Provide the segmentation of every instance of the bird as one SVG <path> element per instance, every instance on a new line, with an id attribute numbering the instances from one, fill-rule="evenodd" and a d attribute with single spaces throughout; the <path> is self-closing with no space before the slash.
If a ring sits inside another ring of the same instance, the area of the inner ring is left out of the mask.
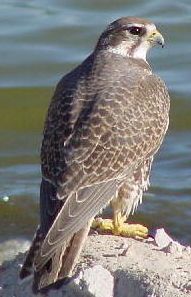
<path id="1" fill-rule="evenodd" d="M 91 226 L 108 231 L 116 235 L 145 237 L 149 234 L 146 226 L 127 224 L 126 220 L 142 201 L 143 192 L 149 187 L 149 178 L 153 159 L 162 144 L 169 122 L 170 97 L 165 83 L 158 75 L 154 74 L 147 58 L 147 54 L 150 49 L 157 45 L 164 47 L 164 38 L 152 21 L 137 17 L 122 17 L 109 24 L 100 36 L 92 53 L 78 66 L 65 75 L 59 82 L 56 87 L 48 109 L 44 127 L 41 151 L 41 167 L 42 177 L 40 189 L 40 222 L 25 261 L 20 272 L 21 279 L 33 274 L 33 289 L 37 292 L 56 284 L 71 275 L 87 237 Z M 113 219 L 96 219 L 95 216 L 103 210 L 110 203 L 113 211 Z"/>

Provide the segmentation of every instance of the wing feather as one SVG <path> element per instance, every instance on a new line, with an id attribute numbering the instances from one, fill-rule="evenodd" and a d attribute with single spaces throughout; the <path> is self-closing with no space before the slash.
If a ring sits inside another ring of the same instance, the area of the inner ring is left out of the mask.
<path id="1" fill-rule="evenodd" d="M 62 242 L 67 241 L 106 205 L 116 193 L 119 186 L 119 176 L 127 177 L 138 166 L 146 159 L 157 151 L 162 141 L 168 125 L 169 99 L 167 90 L 163 82 L 156 76 L 151 74 L 150 70 L 136 66 L 130 70 L 124 62 L 124 69 L 119 69 L 118 61 L 113 60 L 112 69 L 104 68 L 104 64 L 96 75 L 96 69 L 91 69 L 92 81 L 88 77 L 88 86 L 85 76 L 80 83 L 79 77 L 77 89 L 72 94 L 73 98 L 69 104 L 71 109 L 68 115 L 73 114 L 72 107 L 73 103 L 80 100 L 80 108 L 75 108 L 76 115 L 72 117 L 72 125 L 69 120 L 62 124 L 72 126 L 68 137 L 64 134 L 63 139 L 60 130 L 62 118 L 58 109 L 53 104 L 49 112 L 49 117 L 54 120 L 49 120 L 45 129 L 45 140 L 42 148 L 44 165 L 43 175 L 56 184 L 58 197 L 61 203 L 42 245 L 40 250 L 35 259 L 36 268 L 40 270 Z M 98 81 L 95 88 L 94 75 L 105 77 L 104 84 Z M 54 125 L 55 120 L 55 129 L 49 129 L 48 125 Z M 48 212 L 49 204 L 44 211 Z M 113 74 L 108 76 L 108 72 Z"/>
<path id="2" fill-rule="evenodd" d="M 46 237 L 41 247 L 41 252 L 36 255 L 35 261 L 35 265 L 37 270 L 41 269 L 44 265 L 54 253 L 56 249 L 60 246 L 65 242 L 69 241 L 72 235 L 81 229 L 87 221 L 96 215 L 113 197 L 116 193 L 119 183 L 115 180 L 111 180 L 111 181 L 90 187 L 85 188 L 81 190 L 77 193 L 72 194 L 67 200 L 59 212 L 52 226 L 48 232 Z"/>

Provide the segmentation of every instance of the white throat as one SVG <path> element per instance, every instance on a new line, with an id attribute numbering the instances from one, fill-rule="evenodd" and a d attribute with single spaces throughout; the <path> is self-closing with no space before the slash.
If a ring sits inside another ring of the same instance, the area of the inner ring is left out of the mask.
<path id="1" fill-rule="evenodd" d="M 113 53 L 116 54 L 120 55 L 124 57 L 129 57 L 138 59 L 142 59 L 147 62 L 146 58 L 147 52 L 148 51 L 150 47 L 148 43 L 148 42 L 141 43 L 138 47 L 133 50 L 129 49 L 127 49 L 123 42 L 116 47 L 110 47 L 109 46 L 108 51 Z"/>
<path id="2" fill-rule="evenodd" d="M 134 57 L 132 58 L 142 59 L 146 61 L 147 61 L 146 59 L 147 53 L 150 47 L 149 43 L 145 41 L 145 42 L 142 43 L 133 51 L 132 52 L 129 56 Z"/>

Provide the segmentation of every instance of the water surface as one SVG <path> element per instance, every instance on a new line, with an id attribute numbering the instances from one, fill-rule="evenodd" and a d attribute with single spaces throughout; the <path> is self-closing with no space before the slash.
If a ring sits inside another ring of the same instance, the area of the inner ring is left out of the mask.
<path id="1" fill-rule="evenodd" d="M 169 132 L 153 166 L 151 182 L 152 185 L 136 215 L 130 218 L 131 221 L 143 222 L 151 227 L 164 226 L 172 236 L 190 244 L 191 240 L 191 139 L 191 88 L 190 79 L 191 75 L 190 66 L 191 47 L 190 42 L 191 12 L 191 1 L 156 1 L 114 1 L 110 0 L 94 1 L 61 1 L 57 0 L 35 1 L 14 1 L 0 1 L 0 3 L 0 107 L 0 240 L 21 237 L 31 238 L 38 220 L 38 200 L 40 177 L 39 155 L 42 129 L 45 115 L 54 87 L 61 77 L 85 58 L 93 48 L 100 33 L 111 20 L 126 15 L 134 15 L 150 18 L 158 25 L 166 40 L 166 49 L 153 49 L 150 55 L 150 60 L 154 70 L 165 80 L 169 88 L 171 96 L 171 111 Z M 9 196 L 9 201 L 5 202 L 2 197 Z"/>

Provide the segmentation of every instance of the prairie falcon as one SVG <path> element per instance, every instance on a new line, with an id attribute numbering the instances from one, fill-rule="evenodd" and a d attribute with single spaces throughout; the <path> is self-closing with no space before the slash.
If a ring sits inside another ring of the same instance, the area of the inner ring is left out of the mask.
<path id="1" fill-rule="evenodd" d="M 167 129 L 169 120 L 169 97 L 167 89 L 163 81 L 153 73 L 146 59 L 147 50 L 158 44 L 163 47 L 164 39 L 153 23 L 145 19 L 130 17 L 125 17 L 112 22 L 101 35 L 93 52 L 84 62 L 63 77 L 57 86 L 50 104 L 45 124 L 41 152 L 42 179 L 40 193 L 40 224 L 20 274 L 22 279 L 34 271 L 34 288 L 39 290 L 62 279 L 71 273 L 88 233 L 92 221 L 96 214 L 110 202 L 113 208 L 114 218 L 110 220 L 94 221 L 93 225 L 104 229 L 108 229 L 115 234 L 120 234 L 128 236 L 147 236 L 148 228 L 138 225 L 129 225 L 124 223 L 130 212 L 134 210 L 142 199 L 143 191 L 148 188 L 150 170 L 154 156 L 161 144 Z"/>

